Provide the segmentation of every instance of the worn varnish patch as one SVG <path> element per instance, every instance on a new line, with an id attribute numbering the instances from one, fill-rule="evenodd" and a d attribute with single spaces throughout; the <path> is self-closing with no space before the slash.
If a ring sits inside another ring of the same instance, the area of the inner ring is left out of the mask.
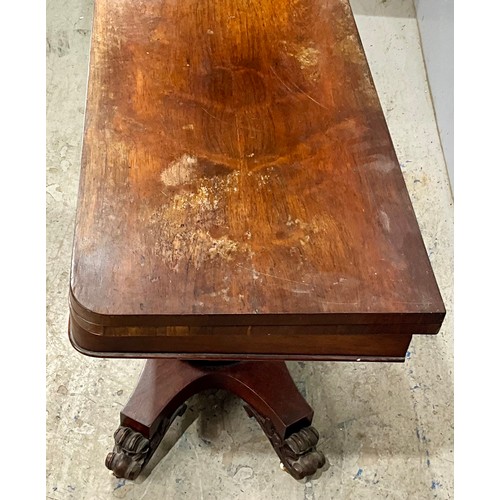
<path id="1" fill-rule="evenodd" d="M 198 162 L 196 157 L 185 154 L 178 159 L 171 162 L 165 170 L 161 174 L 161 180 L 166 187 L 177 186 L 188 183 L 196 174 L 193 170 L 196 166 Z"/>

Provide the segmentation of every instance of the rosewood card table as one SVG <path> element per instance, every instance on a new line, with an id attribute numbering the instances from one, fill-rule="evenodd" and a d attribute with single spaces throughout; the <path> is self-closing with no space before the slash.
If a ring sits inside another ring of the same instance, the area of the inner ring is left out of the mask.
<path id="1" fill-rule="evenodd" d="M 88 356 L 148 358 L 135 392 L 121 413 L 121 424 L 115 434 L 115 447 L 105 463 L 119 477 L 135 479 L 190 396 L 208 388 L 222 388 L 238 395 L 269 438 L 284 467 L 296 479 L 312 475 L 326 460 L 316 448 L 318 433 L 311 425 L 313 411 L 298 392 L 285 366 L 285 360 L 402 362 L 413 334 L 437 334 L 446 312 L 430 265 L 348 1 L 335 0 L 96 0 L 95 7 L 80 185 L 70 287 L 70 339 L 75 348 Z"/>

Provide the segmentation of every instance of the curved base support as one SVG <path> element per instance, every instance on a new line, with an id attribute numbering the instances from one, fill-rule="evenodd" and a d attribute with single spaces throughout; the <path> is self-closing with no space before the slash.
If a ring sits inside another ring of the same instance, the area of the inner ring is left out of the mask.
<path id="1" fill-rule="evenodd" d="M 185 401 L 194 394 L 207 389 L 223 389 L 231 392 L 245 401 L 245 408 L 249 416 L 256 418 L 273 446 L 285 469 L 297 480 L 312 475 L 325 464 L 325 456 L 315 448 L 318 441 L 318 432 L 311 426 L 313 411 L 298 391 L 288 371 L 284 362 L 268 362 L 212 363 L 190 362 L 166 359 L 148 360 L 135 391 L 121 413 L 121 425 L 115 433 L 115 448 L 108 455 L 104 464 L 117 476 L 132 480 L 137 478 L 141 471 L 153 455 L 174 419 L 186 410 Z"/>

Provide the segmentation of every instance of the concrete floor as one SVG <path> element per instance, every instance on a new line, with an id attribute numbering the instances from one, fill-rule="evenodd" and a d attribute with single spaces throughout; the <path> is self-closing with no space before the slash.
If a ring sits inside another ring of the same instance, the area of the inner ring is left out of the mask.
<path id="1" fill-rule="evenodd" d="M 452 291 L 453 269 L 453 206 L 422 59 L 412 0 L 351 0 L 356 18 L 393 140 L 435 273 L 449 312 L 439 335 L 414 337 L 405 364 L 329 363 L 288 363 L 297 384 L 315 410 L 315 425 L 321 436 L 320 447 L 330 460 L 327 469 L 317 478 L 297 482 L 279 469 L 279 461 L 257 424 L 247 418 L 237 399 L 220 392 L 207 393 L 191 399 L 191 408 L 174 425 L 144 474 L 134 483 L 112 477 L 102 462 L 111 448 L 119 412 L 133 389 L 144 362 L 133 360 L 104 360 L 87 358 L 74 351 L 67 339 L 67 296 L 74 217 L 79 171 L 92 10 L 91 0 L 47 0 L 47 422 L 47 499 L 163 498 L 272 499 L 402 499 L 453 498 L 453 314 Z"/>

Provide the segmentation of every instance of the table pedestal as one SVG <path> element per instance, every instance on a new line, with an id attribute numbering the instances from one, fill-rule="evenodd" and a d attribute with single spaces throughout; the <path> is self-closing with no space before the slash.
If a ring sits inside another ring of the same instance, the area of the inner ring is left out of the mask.
<path id="1" fill-rule="evenodd" d="M 106 458 L 106 465 L 118 477 L 135 479 L 152 456 L 174 419 L 185 412 L 185 401 L 194 394 L 207 389 L 223 389 L 231 392 L 244 401 L 247 414 L 258 421 L 274 448 L 286 470 L 297 480 L 312 475 L 325 464 L 325 456 L 315 448 L 318 441 L 318 432 L 311 426 L 313 411 L 298 391 L 284 362 L 252 361 L 229 363 L 192 362 L 168 359 L 152 359 L 147 362 L 134 393 L 120 414 L 120 426 L 115 433 L 115 448 Z"/>

